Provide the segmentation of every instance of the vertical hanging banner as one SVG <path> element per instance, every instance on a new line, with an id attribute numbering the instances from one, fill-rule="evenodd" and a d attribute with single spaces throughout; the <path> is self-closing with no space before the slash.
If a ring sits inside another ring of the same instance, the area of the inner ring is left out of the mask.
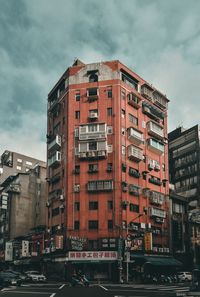
<path id="1" fill-rule="evenodd" d="M 25 240 L 22 240 L 22 257 L 28 257 L 29 255 L 29 241 Z"/>
<path id="2" fill-rule="evenodd" d="M 147 251 L 151 251 L 152 249 L 152 233 L 148 232 L 150 233 L 145 233 L 144 238 L 144 242 L 146 252 Z"/>
<path id="3" fill-rule="evenodd" d="M 13 243 L 11 242 L 6 242 L 5 249 L 5 261 L 12 261 L 13 259 Z"/>

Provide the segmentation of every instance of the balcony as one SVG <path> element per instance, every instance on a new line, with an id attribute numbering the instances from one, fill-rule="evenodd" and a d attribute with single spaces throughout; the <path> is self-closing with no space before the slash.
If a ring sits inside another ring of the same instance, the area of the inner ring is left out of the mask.
<path id="1" fill-rule="evenodd" d="M 147 102 L 143 101 L 142 106 L 143 113 L 147 114 L 150 117 L 156 120 L 156 121 L 161 120 L 165 119 L 164 118 L 164 113 L 157 108 L 151 104 Z"/>
<path id="2" fill-rule="evenodd" d="M 149 150 L 150 150 L 160 155 L 162 155 L 164 152 L 164 144 L 154 139 L 150 138 L 149 140 L 148 138 L 148 146 Z"/>
<path id="3" fill-rule="evenodd" d="M 136 145 L 141 145 L 139 144 L 143 143 L 143 133 L 140 132 L 136 130 L 131 127 L 129 128 L 128 129 L 128 139 L 132 142 L 138 144 Z"/>
<path id="4" fill-rule="evenodd" d="M 143 160 L 143 150 L 132 145 L 129 145 L 128 148 L 128 157 L 131 161 L 132 160 L 136 162 L 139 162 Z"/>
<path id="5" fill-rule="evenodd" d="M 161 180 L 155 177 L 150 177 L 149 180 L 149 182 L 159 186 L 163 185 L 162 184 Z"/>
<path id="6" fill-rule="evenodd" d="M 141 193 L 141 188 L 139 186 L 131 184 L 129 184 L 129 193 L 130 195 L 139 196 Z"/>
<path id="7" fill-rule="evenodd" d="M 58 151 L 56 151 L 52 156 L 48 158 L 48 167 L 55 167 L 59 165 L 60 165 L 61 161 L 61 153 Z"/>
<path id="8" fill-rule="evenodd" d="M 98 88 L 89 88 L 87 91 L 87 97 L 89 102 L 95 101 L 98 100 L 99 96 Z"/>
<path id="9" fill-rule="evenodd" d="M 138 178 L 140 177 L 140 173 L 138 172 L 139 171 L 133 168 L 129 167 L 129 175 L 133 177 Z"/>
<path id="10" fill-rule="evenodd" d="M 140 104 L 141 99 L 138 97 L 133 93 L 129 93 L 128 96 L 128 104 L 132 106 L 137 109 L 141 108 L 140 107 L 139 102 Z"/>
<path id="11" fill-rule="evenodd" d="M 107 136 L 107 128 L 105 123 L 100 124 L 94 123 L 93 124 L 83 125 L 79 127 L 79 140 L 97 139 L 105 139 Z"/>
<path id="12" fill-rule="evenodd" d="M 163 139 L 164 135 L 164 131 L 163 128 L 159 125 L 151 121 L 147 123 L 147 128 L 148 134 L 160 139 Z"/>
<path id="13" fill-rule="evenodd" d="M 168 105 L 168 101 L 170 101 L 165 97 L 167 96 L 165 96 L 156 90 L 155 92 L 154 90 L 153 97 L 154 104 L 155 104 L 162 109 L 167 109 Z"/>
<path id="14" fill-rule="evenodd" d="M 147 99 L 147 100 L 152 101 L 153 99 L 153 93 L 154 89 L 150 86 L 147 84 L 143 84 L 141 87 L 141 95 Z"/>
<path id="15" fill-rule="evenodd" d="M 153 191 L 150 191 L 149 199 L 150 203 L 158 205 L 162 205 L 164 202 L 164 196 L 165 198 L 164 194 L 157 192 Z"/>
<path id="16" fill-rule="evenodd" d="M 153 217 L 164 218 L 162 219 L 166 218 L 166 211 L 165 211 L 161 209 L 152 207 L 152 208 L 149 209 L 150 216 Z"/>
<path id="17" fill-rule="evenodd" d="M 48 151 L 58 150 L 61 146 L 61 136 L 57 135 L 56 136 L 48 145 Z"/>

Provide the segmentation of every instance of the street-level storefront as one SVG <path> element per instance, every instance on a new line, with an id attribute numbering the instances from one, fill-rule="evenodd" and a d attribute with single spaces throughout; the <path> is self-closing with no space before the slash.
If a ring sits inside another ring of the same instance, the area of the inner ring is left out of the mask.
<path id="1" fill-rule="evenodd" d="M 183 267 L 183 265 L 181 262 L 170 256 L 166 256 L 147 254 L 141 255 L 143 254 L 136 254 L 132 253 L 130 259 L 130 271 L 132 271 L 133 280 L 135 278 L 143 279 L 144 275 L 150 274 L 148 275 L 162 274 L 166 275 L 175 273 Z"/>
<path id="2" fill-rule="evenodd" d="M 69 251 L 68 255 L 67 270 L 67 277 L 68 279 L 76 272 L 80 271 L 86 275 L 90 280 L 109 280 L 116 281 L 118 278 L 118 251 Z"/>

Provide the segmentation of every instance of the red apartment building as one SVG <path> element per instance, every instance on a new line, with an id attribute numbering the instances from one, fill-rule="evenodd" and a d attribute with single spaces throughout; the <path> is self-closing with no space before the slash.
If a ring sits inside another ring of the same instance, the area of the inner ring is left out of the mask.
<path id="1" fill-rule="evenodd" d="M 168 155 L 167 132 L 167 105 L 169 100 L 164 95 L 119 61 L 113 61 L 85 64 L 77 59 L 72 67 L 68 68 L 48 95 L 48 132 L 47 136 L 48 156 L 48 198 L 47 205 L 48 213 L 47 218 L 51 244 L 59 239 L 63 241 L 59 248 L 54 247 L 55 255 L 55 262 L 65 262 L 68 271 L 78 267 L 90 273 L 90 277 L 105 277 L 110 278 L 123 262 L 123 244 L 130 252 L 131 259 L 135 257 L 141 260 L 140 265 L 144 264 L 148 260 L 147 256 L 161 256 L 164 260 L 169 253 L 168 186 Z M 127 239 L 121 242 L 120 238 Z"/>

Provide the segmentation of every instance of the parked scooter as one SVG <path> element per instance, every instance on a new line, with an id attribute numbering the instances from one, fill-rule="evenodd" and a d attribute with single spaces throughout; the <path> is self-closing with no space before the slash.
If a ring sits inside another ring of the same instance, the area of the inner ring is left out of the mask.
<path id="1" fill-rule="evenodd" d="M 72 287 L 76 287 L 74 286 L 81 287 L 89 287 L 90 284 L 88 279 L 84 276 L 86 275 L 76 275 L 76 274 L 72 276 L 71 281 L 71 283 L 70 281 Z"/>

